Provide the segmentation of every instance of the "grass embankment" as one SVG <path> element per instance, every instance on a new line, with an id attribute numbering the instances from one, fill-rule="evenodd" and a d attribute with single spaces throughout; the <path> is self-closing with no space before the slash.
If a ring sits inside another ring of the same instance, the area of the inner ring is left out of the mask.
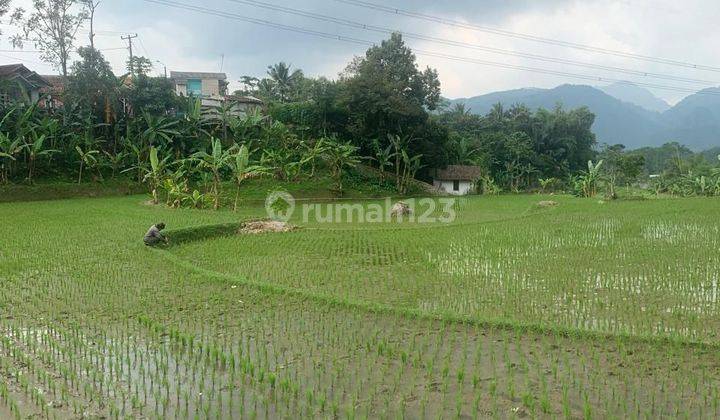
<path id="1" fill-rule="evenodd" d="M 83 198 L 117 196 L 123 196 L 142 193 L 146 190 L 146 187 L 127 180 L 110 180 L 102 182 L 84 183 L 80 184 L 73 182 L 66 182 L 54 180 L 44 180 L 31 185 L 23 184 L 12 184 L 0 185 L 0 202 L 18 202 L 51 200 L 73 198 Z"/>

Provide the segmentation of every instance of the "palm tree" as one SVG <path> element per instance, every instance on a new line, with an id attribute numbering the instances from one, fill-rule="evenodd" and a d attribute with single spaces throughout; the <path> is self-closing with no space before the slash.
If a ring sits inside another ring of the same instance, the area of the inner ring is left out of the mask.
<path id="1" fill-rule="evenodd" d="M 290 92 L 303 77 L 302 71 L 298 69 L 291 71 L 292 66 L 284 62 L 280 62 L 276 64 L 269 66 L 267 72 L 274 84 L 274 89 L 281 102 L 287 101 Z"/>
<path id="2" fill-rule="evenodd" d="M 471 114 L 471 110 L 470 108 L 466 106 L 466 104 L 458 102 L 457 104 L 456 102 L 450 112 L 451 113 L 455 116 L 460 118 L 461 117 L 465 117 L 470 115 Z"/>
<path id="3" fill-rule="evenodd" d="M 208 169 L 211 171 L 213 178 L 212 190 L 214 198 L 214 208 L 216 211 L 219 207 L 220 194 L 221 171 L 225 168 L 231 167 L 231 161 L 234 156 L 232 153 L 234 147 L 224 151 L 220 140 L 213 137 L 211 140 L 211 154 L 205 151 L 201 151 L 193 154 L 191 158 L 198 163 L 198 167 L 202 169 Z"/>

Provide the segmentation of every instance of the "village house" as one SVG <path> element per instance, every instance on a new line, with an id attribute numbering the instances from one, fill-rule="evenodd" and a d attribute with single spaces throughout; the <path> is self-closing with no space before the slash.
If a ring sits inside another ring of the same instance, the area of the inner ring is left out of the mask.
<path id="1" fill-rule="evenodd" d="M 12 64 L 8 65 L 0 65 L 0 106 L 6 106 L 18 103 L 36 103 L 40 98 L 42 89 L 50 87 L 50 83 L 41 76 L 35 72 L 30 70 L 22 64 Z"/>
<path id="2" fill-rule="evenodd" d="M 67 78 L 59 75 L 42 75 L 40 76 L 48 82 L 48 86 L 40 88 L 40 95 L 43 97 L 39 105 L 43 108 L 52 110 L 62 108 L 63 104 L 63 96 L 65 91 Z"/>
<path id="3" fill-rule="evenodd" d="M 193 96 L 199 98 L 212 98 L 223 97 L 227 92 L 227 77 L 225 73 L 193 72 L 170 71 L 170 76 L 178 96 Z"/>
<path id="4" fill-rule="evenodd" d="M 223 73 L 193 72 L 187 72 L 171 71 L 170 75 L 176 94 L 183 97 L 195 97 L 200 99 L 203 107 L 207 110 L 216 110 L 230 103 L 230 112 L 234 115 L 245 115 L 261 107 L 263 103 L 260 99 L 248 96 L 227 95 L 227 75 Z"/>
<path id="5" fill-rule="evenodd" d="M 437 169 L 433 183 L 434 187 L 440 191 L 455 195 L 465 195 L 474 192 L 476 187 L 476 182 L 482 174 L 482 168 L 477 166 L 463 165 L 449 165 L 446 169 Z"/>

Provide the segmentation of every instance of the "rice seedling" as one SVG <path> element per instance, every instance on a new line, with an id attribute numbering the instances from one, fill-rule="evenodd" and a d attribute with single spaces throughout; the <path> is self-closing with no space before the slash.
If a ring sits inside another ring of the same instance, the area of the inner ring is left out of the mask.
<path id="1" fill-rule="evenodd" d="M 593 201 L 560 197 L 557 209 L 526 211 L 537 197 L 518 196 L 470 199 L 460 207 L 456 225 L 311 226 L 288 234 L 245 236 L 207 234 L 185 240 L 166 250 L 148 250 L 138 239 L 149 221 L 164 219 L 171 226 L 232 226 L 240 217 L 261 215 L 261 207 L 238 208 L 238 213 L 164 209 L 140 205 L 138 197 L 0 204 L 0 216 L 13 226 L 0 240 L 0 418 L 46 417 L 267 418 L 331 417 L 442 418 L 531 416 L 536 417 L 717 417 L 720 400 L 716 353 L 718 344 L 717 255 L 716 202 L 702 199 L 615 203 L 602 206 Z M 87 225 L 96 226 L 104 234 L 87 240 Z"/>

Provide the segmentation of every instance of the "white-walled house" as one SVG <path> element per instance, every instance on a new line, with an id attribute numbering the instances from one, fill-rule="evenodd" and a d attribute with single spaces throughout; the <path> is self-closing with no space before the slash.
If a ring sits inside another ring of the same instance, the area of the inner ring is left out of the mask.
<path id="1" fill-rule="evenodd" d="M 446 169 L 437 169 L 434 178 L 433 185 L 440 191 L 455 195 L 465 195 L 475 191 L 475 183 L 482 174 L 482 170 L 479 166 L 461 165 L 449 165 Z"/>

